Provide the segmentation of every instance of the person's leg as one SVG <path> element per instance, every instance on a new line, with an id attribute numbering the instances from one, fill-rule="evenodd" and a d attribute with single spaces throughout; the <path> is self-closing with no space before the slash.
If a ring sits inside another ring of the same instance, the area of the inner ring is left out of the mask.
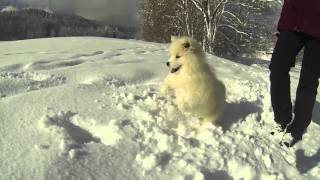
<path id="1" fill-rule="evenodd" d="M 317 89 L 319 84 L 318 80 L 320 76 L 320 40 L 315 38 L 310 37 L 306 42 L 304 55 L 302 65 L 298 87 L 296 95 L 296 99 L 295 106 L 294 110 L 295 116 L 293 121 L 288 128 L 288 130 L 292 135 L 295 138 L 301 139 L 304 132 L 307 128 L 311 121 L 313 108 L 316 99 Z"/>
<path id="2" fill-rule="evenodd" d="M 288 123 L 292 120 L 292 106 L 290 92 L 290 78 L 289 74 L 290 68 L 294 66 L 296 57 L 297 55 L 304 45 L 305 41 L 304 42 L 304 37 L 297 33 L 289 31 L 282 31 L 279 36 L 272 56 L 271 63 L 269 67 L 270 71 L 271 91 L 271 100 L 274 113 L 275 121 L 284 129 Z"/>

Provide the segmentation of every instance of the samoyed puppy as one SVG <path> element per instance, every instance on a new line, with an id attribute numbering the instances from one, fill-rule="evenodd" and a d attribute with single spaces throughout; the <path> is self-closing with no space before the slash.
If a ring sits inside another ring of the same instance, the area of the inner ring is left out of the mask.
<path id="1" fill-rule="evenodd" d="M 214 71 L 209 66 L 206 60 L 206 56 L 200 44 L 191 37 L 172 37 L 169 49 L 170 60 L 166 63 L 170 70 L 161 87 L 161 95 L 166 96 L 171 90 L 173 93 L 179 110 L 183 112 L 187 112 L 200 118 L 201 124 L 216 124 L 224 111 L 226 95 L 226 90 L 224 84 L 216 78 Z"/>

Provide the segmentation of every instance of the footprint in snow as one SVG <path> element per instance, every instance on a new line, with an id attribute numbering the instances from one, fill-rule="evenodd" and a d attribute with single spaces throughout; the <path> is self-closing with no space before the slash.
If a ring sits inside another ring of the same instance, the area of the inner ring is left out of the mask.
<path id="1" fill-rule="evenodd" d="M 118 132 L 119 127 L 115 120 L 111 120 L 108 125 L 100 124 L 96 123 L 94 120 L 90 119 L 89 120 L 80 116 L 75 113 L 68 111 L 66 112 L 62 111 L 57 113 L 48 112 L 41 118 L 38 124 L 39 129 L 44 131 L 50 134 L 54 139 L 53 141 L 57 143 L 60 150 L 62 154 L 69 154 L 70 159 L 78 156 L 87 154 L 85 150 L 86 145 L 92 143 L 100 143 L 109 146 L 116 145 L 121 136 Z M 52 142 L 49 143 L 52 144 Z"/>
<path id="2" fill-rule="evenodd" d="M 4 73 L 0 73 L 0 93 L 2 97 L 12 96 L 15 95 L 27 92 L 58 86 L 64 84 L 66 80 L 66 78 L 61 76 L 44 74 L 39 73 L 25 72 L 2 72 Z"/>
<path id="3" fill-rule="evenodd" d="M 95 51 L 95 52 L 87 54 L 79 54 L 72 57 L 70 58 L 73 59 L 82 58 L 95 56 L 100 55 L 104 53 L 104 51 Z"/>

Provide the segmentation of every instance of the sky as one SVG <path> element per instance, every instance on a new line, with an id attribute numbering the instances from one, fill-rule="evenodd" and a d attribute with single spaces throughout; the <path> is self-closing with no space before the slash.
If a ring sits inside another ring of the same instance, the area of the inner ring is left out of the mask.
<path id="1" fill-rule="evenodd" d="M 113 24 L 122 25 L 132 26 L 136 26 L 138 21 L 137 14 L 137 0 L 12 0 L 17 2 L 31 5 L 37 7 L 49 7 L 53 10 L 58 12 L 69 13 L 75 13 L 82 16 L 86 18 L 102 21 Z"/>

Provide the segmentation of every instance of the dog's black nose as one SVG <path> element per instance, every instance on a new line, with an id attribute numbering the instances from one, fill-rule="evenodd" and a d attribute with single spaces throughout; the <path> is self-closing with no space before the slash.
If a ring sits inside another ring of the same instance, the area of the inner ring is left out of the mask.
<path id="1" fill-rule="evenodd" d="M 170 66 L 170 62 L 168 62 L 165 64 L 169 67 Z"/>

